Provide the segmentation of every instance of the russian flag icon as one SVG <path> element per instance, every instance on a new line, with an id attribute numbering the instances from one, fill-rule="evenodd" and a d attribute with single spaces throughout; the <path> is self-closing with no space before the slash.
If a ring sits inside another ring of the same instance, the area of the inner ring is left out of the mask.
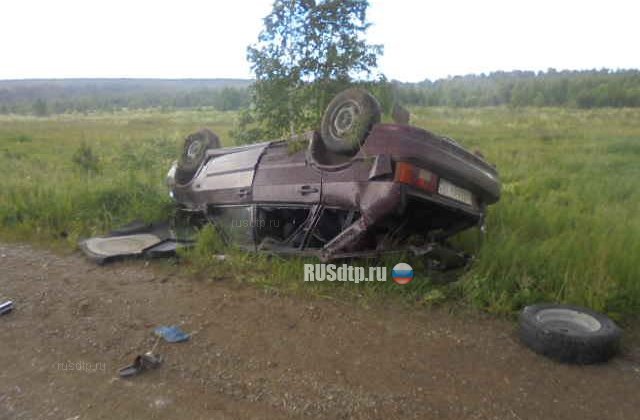
<path id="1" fill-rule="evenodd" d="M 403 263 L 398 263 L 393 267 L 392 272 L 392 277 L 395 282 L 400 285 L 404 285 L 410 283 L 414 277 L 414 273 L 412 268 L 409 264 Z"/>

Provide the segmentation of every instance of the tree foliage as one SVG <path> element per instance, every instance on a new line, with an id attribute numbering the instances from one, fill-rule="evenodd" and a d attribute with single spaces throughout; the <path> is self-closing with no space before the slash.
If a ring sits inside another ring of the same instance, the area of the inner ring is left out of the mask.
<path id="1" fill-rule="evenodd" d="M 252 110 L 242 117 L 238 136 L 240 141 L 255 141 L 254 135 L 276 137 L 317 126 L 325 106 L 336 93 L 346 87 L 355 80 L 370 78 L 377 64 L 377 58 L 382 52 L 382 46 L 368 44 L 363 36 L 370 25 L 366 19 L 368 0 L 275 0 L 272 11 L 264 20 L 264 28 L 260 34 L 257 43 L 248 47 L 247 56 L 256 77 L 252 90 Z"/>

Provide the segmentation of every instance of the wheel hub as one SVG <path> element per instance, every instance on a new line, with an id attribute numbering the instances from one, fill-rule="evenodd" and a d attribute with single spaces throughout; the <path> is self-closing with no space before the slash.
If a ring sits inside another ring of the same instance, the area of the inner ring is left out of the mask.
<path id="1" fill-rule="evenodd" d="M 354 125 L 356 121 L 359 111 L 356 105 L 352 103 L 347 103 L 337 109 L 335 115 L 333 124 L 335 132 L 338 137 L 342 137 L 346 133 L 350 131 Z"/>
<path id="2" fill-rule="evenodd" d="M 192 143 L 189 146 L 187 150 L 186 155 L 189 160 L 193 160 L 197 158 L 199 155 L 201 151 L 203 146 L 202 141 L 198 140 L 197 140 Z"/>
<path id="3" fill-rule="evenodd" d="M 588 314 L 568 309 L 563 309 L 558 308 L 554 309 L 548 309 L 542 310 L 536 315 L 536 319 L 546 327 L 552 330 L 567 333 L 573 332 L 580 333 L 588 333 L 595 332 L 601 329 L 601 323 L 595 318 Z"/>

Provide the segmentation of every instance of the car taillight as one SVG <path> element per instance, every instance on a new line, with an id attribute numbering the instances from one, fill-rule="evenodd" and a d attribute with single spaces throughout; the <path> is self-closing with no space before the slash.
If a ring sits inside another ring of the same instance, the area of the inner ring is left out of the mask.
<path id="1" fill-rule="evenodd" d="M 438 176 L 425 169 L 419 168 L 405 162 L 397 162 L 394 181 L 402 183 L 416 187 L 429 192 L 437 192 Z"/>

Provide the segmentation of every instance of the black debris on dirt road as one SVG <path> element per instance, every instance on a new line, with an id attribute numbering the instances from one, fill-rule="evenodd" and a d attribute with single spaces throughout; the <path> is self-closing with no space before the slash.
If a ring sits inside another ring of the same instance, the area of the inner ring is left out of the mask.
<path id="1" fill-rule="evenodd" d="M 0 315 L 4 315 L 9 313 L 13 310 L 14 306 L 13 302 L 9 300 L 8 301 L 0 302 Z"/>

